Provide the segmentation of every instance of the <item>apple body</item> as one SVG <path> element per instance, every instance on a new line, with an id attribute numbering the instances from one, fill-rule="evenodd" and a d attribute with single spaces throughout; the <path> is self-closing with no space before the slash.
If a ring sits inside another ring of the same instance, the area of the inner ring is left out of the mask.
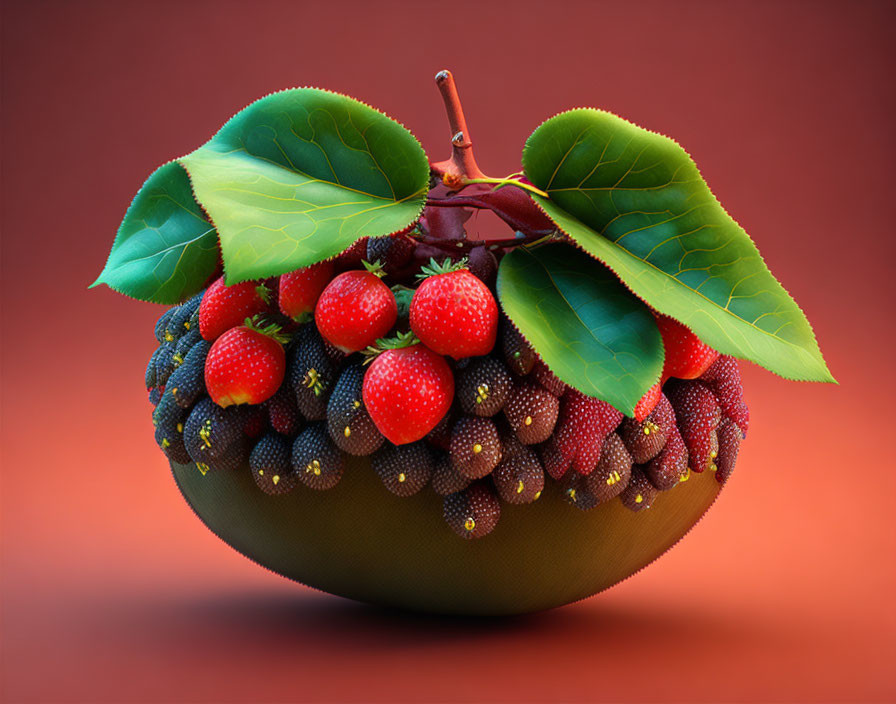
<path id="1" fill-rule="evenodd" d="M 173 475 L 183 495 L 202 521 L 226 543 L 262 566 L 305 585 L 340 596 L 374 604 L 430 613 L 477 615 L 504 615 L 540 611 L 581 600 L 620 582 L 654 561 L 686 534 L 712 504 L 721 489 L 712 472 L 691 475 L 689 480 L 658 496 L 651 508 L 636 513 L 627 510 L 617 498 L 584 513 L 566 502 L 556 482 L 549 481 L 541 498 L 533 504 L 518 506 L 503 504 L 500 521 L 492 533 L 478 540 L 464 540 L 453 533 L 442 519 L 442 498 L 427 488 L 411 498 L 400 498 L 389 493 L 376 476 L 365 458 L 347 458 L 346 474 L 334 489 L 319 492 L 300 486 L 284 496 L 270 496 L 257 489 L 247 465 L 242 471 L 201 473 L 195 465 L 172 464 Z"/>

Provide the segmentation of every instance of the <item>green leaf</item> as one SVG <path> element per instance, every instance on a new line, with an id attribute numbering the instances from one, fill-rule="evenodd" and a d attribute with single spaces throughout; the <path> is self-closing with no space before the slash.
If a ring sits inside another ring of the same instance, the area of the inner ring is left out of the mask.
<path id="1" fill-rule="evenodd" d="M 198 292 L 206 280 L 213 274 L 218 262 L 217 236 L 214 228 L 194 199 L 188 177 L 183 168 L 175 162 L 169 162 L 155 171 L 137 193 L 120 226 L 105 268 L 91 287 L 104 283 L 117 292 L 139 299 L 170 305 L 183 301 Z"/>
<path id="2" fill-rule="evenodd" d="M 218 229 L 228 283 L 278 275 L 337 255 L 363 236 L 381 236 L 401 230 L 415 221 L 422 210 L 429 184 L 429 163 L 419 143 L 403 126 L 370 107 L 348 97 L 316 89 L 304 88 L 279 92 L 256 101 L 230 119 L 208 143 L 180 160 L 189 173 L 198 199 Z"/>
<path id="3" fill-rule="evenodd" d="M 517 248 L 503 257 L 498 271 L 497 289 L 502 308 L 555 375 L 568 384 L 588 395 L 602 399 L 630 416 L 641 396 L 659 379 L 664 357 L 661 337 L 650 310 L 625 288 L 608 269 L 585 254 L 566 244 L 549 244 L 535 249 Z"/>
<path id="4" fill-rule="evenodd" d="M 631 290 L 654 308 L 686 324 L 708 345 L 723 353 L 748 359 L 782 376 L 800 380 L 832 381 L 810 326 L 799 307 L 768 270 L 752 240 L 715 199 L 689 155 L 674 141 L 636 126 L 610 113 L 589 108 L 565 112 L 543 123 L 528 139 L 522 156 L 525 173 L 534 185 L 548 193 L 549 199 L 533 196 L 549 217 L 583 249 L 612 268 Z"/>

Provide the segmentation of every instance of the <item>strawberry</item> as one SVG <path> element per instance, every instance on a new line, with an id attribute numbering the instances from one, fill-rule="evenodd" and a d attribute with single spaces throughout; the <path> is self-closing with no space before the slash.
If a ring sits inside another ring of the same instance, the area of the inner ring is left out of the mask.
<path id="1" fill-rule="evenodd" d="M 335 277 L 325 288 L 318 299 L 314 314 L 318 329 L 324 339 L 343 352 L 349 353 L 363 350 L 388 333 L 397 320 L 397 306 L 394 294 L 379 278 L 383 271 L 376 266 L 365 263 L 366 271 L 355 270 L 347 271 Z"/>
<path id="2" fill-rule="evenodd" d="M 633 418 L 639 423 L 644 421 L 656 407 L 662 395 L 662 388 L 665 378 L 663 378 L 647 390 L 635 406 Z"/>
<path id="3" fill-rule="evenodd" d="M 283 314 L 297 321 L 305 322 L 313 311 L 322 292 L 333 277 L 334 265 L 332 261 L 325 261 L 282 275 L 279 284 L 279 308 Z"/>
<path id="4" fill-rule="evenodd" d="M 266 286 L 257 282 L 243 282 L 227 287 L 222 276 L 209 287 L 202 299 L 199 309 L 199 326 L 202 337 L 209 341 L 213 341 L 226 331 L 242 324 L 244 320 L 269 309 L 270 291 Z"/>
<path id="5" fill-rule="evenodd" d="M 284 340 L 275 324 L 259 329 L 248 318 L 245 325 L 232 328 L 220 336 L 213 344 L 207 355 L 205 367 L 205 382 L 209 395 L 214 402 L 223 408 L 233 405 L 246 404 L 260 404 L 273 396 L 283 382 L 286 366 L 285 354 L 283 346 Z"/>
<path id="6" fill-rule="evenodd" d="M 454 393 L 454 380 L 452 372 L 444 358 L 418 342 L 412 335 L 400 335 L 397 339 L 381 343 L 385 350 L 377 355 L 365 374 L 362 389 L 362 398 L 370 416 L 377 428 L 388 440 L 397 445 L 409 443 L 422 439 L 438 424 L 450 409 Z"/>
<path id="7" fill-rule="evenodd" d="M 425 345 L 439 354 L 451 356 L 457 359 L 488 354 L 494 348 L 498 323 L 498 307 L 492 293 L 484 283 L 463 266 L 464 260 L 456 264 L 446 262 L 439 264 L 432 258 L 428 267 L 424 268 L 424 279 L 415 292 L 410 306 L 410 325 L 412 330 Z"/>
<path id="8" fill-rule="evenodd" d="M 672 318 L 659 314 L 655 314 L 656 323 L 661 333 L 665 356 L 662 378 L 663 382 L 670 377 L 674 377 L 682 379 L 694 379 L 702 375 L 713 363 L 718 358 L 719 353 L 705 344 L 692 332 L 685 326 Z"/>

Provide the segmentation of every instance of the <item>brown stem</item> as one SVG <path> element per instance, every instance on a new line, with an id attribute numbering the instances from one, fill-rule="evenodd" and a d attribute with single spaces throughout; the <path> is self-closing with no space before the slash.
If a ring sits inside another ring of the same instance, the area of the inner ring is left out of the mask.
<path id="1" fill-rule="evenodd" d="M 431 164 L 433 173 L 441 176 L 446 185 L 462 187 L 462 179 L 482 178 L 486 177 L 476 163 L 473 152 L 473 146 L 454 79 L 450 71 L 443 70 L 436 74 L 435 79 L 445 104 L 451 131 L 452 155 L 448 160 Z"/>

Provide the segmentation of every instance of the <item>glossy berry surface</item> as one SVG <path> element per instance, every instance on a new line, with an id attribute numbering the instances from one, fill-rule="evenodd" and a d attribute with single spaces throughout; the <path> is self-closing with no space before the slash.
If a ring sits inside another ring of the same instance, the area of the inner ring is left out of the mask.
<path id="1" fill-rule="evenodd" d="M 324 261 L 280 276 L 278 302 L 280 311 L 285 315 L 295 320 L 301 320 L 314 311 L 317 302 L 322 292 L 334 276 L 334 264 L 330 261 Z"/>
<path id="2" fill-rule="evenodd" d="M 362 388 L 363 400 L 372 419 L 379 431 L 391 442 L 398 445 L 420 440 L 432 430 L 449 410 L 454 393 L 454 380 L 452 372 L 445 359 L 420 343 L 412 346 L 386 350 L 378 355 L 370 365 L 365 375 Z"/>
<path id="3" fill-rule="evenodd" d="M 209 341 L 214 341 L 227 330 L 243 324 L 245 320 L 265 311 L 269 308 L 268 299 L 268 290 L 258 282 L 249 281 L 227 286 L 222 276 L 211 285 L 205 293 L 199 307 L 199 324 L 202 337 Z"/>
<path id="4" fill-rule="evenodd" d="M 273 396 L 283 382 L 286 366 L 285 353 L 281 343 L 268 335 L 246 326 L 241 326 L 227 331 L 215 341 L 208 353 L 205 365 L 205 385 L 212 400 L 221 407 L 244 404 L 260 404 Z"/>
<path id="5" fill-rule="evenodd" d="M 346 353 L 361 351 L 374 344 L 376 340 L 385 336 L 395 324 L 397 317 L 397 305 L 393 293 L 379 277 L 368 271 L 352 270 L 340 274 L 329 283 L 318 299 L 314 315 L 317 327 L 324 339 L 338 349 Z"/>

